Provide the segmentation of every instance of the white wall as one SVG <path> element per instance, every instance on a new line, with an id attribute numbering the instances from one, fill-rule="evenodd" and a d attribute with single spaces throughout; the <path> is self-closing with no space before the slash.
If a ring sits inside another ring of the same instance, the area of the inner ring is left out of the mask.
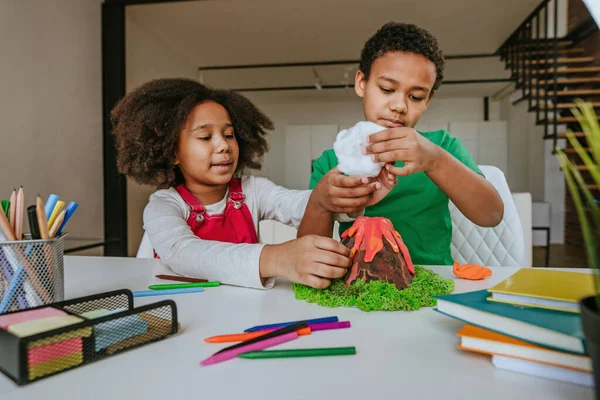
<path id="1" fill-rule="evenodd" d="M 76 201 L 81 205 L 68 226 L 69 238 L 103 239 L 102 129 L 101 77 L 101 0 L 57 0 L 51 1 L 1 0 L 0 5 L 0 47 L 2 54 L 0 66 L 0 118 L 2 125 L 0 132 L 0 161 L 2 168 L 0 175 L 0 199 L 8 198 L 13 188 L 23 185 L 26 195 L 26 205 L 33 204 L 37 193 L 46 198 L 52 191 L 68 201 Z M 25 231 L 29 231 L 27 222 Z"/>
<path id="2" fill-rule="evenodd" d="M 151 79 L 172 77 L 197 78 L 197 69 L 184 55 L 175 54 L 161 42 L 159 38 L 154 37 L 131 17 L 128 11 L 126 21 L 126 86 L 128 92 Z M 155 191 L 154 187 L 138 184 L 128 178 L 127 187 L 128 242 L 128 252 L 130 256 L 135 255 L 143 234 L 143 210 L 148 201 L 149 195 Z"/>

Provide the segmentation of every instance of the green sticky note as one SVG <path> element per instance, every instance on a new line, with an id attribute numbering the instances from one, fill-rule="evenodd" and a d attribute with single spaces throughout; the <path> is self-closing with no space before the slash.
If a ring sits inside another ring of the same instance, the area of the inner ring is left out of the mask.
<path id="1" fill-rule="evenodd" d="M 0 201 L 2 208 L 3 211 L 7 217 L 9 216 L 10 202 L 9 200 L 0 200 Z"/>

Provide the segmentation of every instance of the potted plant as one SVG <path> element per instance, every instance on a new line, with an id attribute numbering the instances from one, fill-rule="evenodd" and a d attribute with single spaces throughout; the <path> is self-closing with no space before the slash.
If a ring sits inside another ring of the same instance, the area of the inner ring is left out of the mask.
<path id="1" fill-rule="evenodd" d="M 582 299 L 580 302 L 582 325 L 587 344 L 588 353 L 592 359 L 596 389 L 596 398 L 600 400 L 600 241 L 600 206 L 585 182 L 578 168 L 566 155 L 562 150 L 557 148 L 556 150 L 559 163 L 563 172 L 568 189 L 572 197 L 578 216 L 582 230 L 589 265 L 592 269 L 592 277 L 595 281 L 596 295 Z M 580 142 L 570 130 L 566 135 L 568 140 L 575 150 L 592 177 L 596 185 L 600 188 L 600 126 L 592 104 L 577 100 L 577 108 L 572 110 L 585 134 L 591 156 L 584 148 Z"/>

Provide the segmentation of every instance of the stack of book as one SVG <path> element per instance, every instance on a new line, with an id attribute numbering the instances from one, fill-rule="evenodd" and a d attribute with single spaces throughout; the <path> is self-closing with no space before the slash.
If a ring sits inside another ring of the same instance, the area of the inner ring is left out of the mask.
<path id="1" fill-rule="evenodd" d="M 580 273 L 542 270 L 528 268 L 520 270 L 491 289 L 438 297 L 436 311 L 467 323 L 457 334 L 460 338 L 459 349 L 491 355 L 493 365 L 498 368 L 554 380 L 589 386 L 594 386 L 591 360 L 586 354 L 586 345 L 582 330 L 578 304 L 580 299 L 595 294 L 592 275 Z"/>

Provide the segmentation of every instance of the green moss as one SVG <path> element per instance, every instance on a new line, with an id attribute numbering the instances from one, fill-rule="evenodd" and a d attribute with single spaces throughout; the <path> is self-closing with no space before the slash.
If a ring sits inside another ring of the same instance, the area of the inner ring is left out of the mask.
<path id="1" fill-rule="evenodd" d="M 422 307 L 429 307 L 437 305 L 434 296 L 450 294 L 454 289 L 454 280 L 444 278 L 432 271 L 417 265 L 415 269 L 415 276 L 410 286 L 403 290 L 397 290 L 394 284 L 381 281 L 366 282 L 359 280 L 350 286 L 346 286 L 342 280 L 335 280 L 329 288 L 322 290 L 316 289 L 300 284 L 294 283 L 293 288 L 296 299 L 318 304 L 324 306 L 333 308 L 342 306 L 349 307 L 355 306 L 364 311 L 394 311 L 401 310 L 408 311 L 417 310 Z"/>

